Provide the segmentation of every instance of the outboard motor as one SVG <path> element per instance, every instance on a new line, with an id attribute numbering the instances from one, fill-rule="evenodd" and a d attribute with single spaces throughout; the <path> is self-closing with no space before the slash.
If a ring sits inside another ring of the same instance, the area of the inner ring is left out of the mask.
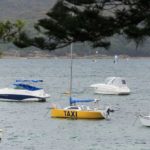
<path id="1" fill-rule="evenodd" d="M 114 110 L 109 107 L 108 106 L 107 111 L 108 116 L 110 113 L 110 112 L 114 112 Z"/>
<path id="2" fill-rule="evenodd" d="M 107 107 L 106 110 L 106 118 L 108 118 L 110 114 L 110 112 L 114 112 L 114 110 L 109 107 Z"/>

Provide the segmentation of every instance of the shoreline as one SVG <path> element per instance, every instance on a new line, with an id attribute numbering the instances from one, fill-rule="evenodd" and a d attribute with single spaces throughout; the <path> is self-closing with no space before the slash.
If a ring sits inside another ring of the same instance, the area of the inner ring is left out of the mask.
<path id="1" fill-rule="evenodd" d="M 12 56 L 1 56 L 0 59 L 70 59 L 70 55 L 69 57 L 67 56 L 36 56 L 30 57 L 32 56 L 26 57 Z M 72 58 L 75 59 L 89 59 L 93 60 L 104 59 L 114 59 L 114 56 L 98 56 L 100 57 L 96 56 L 97 57 L 91 56 L 85 56 L 81 57 L 77 56 Z M 150 56 L 127 56 L 129 57 L 119 56 L 118 54 L 119 59 L 150 59 Z"/>

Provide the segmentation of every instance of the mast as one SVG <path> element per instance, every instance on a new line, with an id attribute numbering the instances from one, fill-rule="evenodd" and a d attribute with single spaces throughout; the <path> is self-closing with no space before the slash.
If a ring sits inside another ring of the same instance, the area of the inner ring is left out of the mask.
<path id="1" fill-rule="evenodd" d="M 70 48 L 70 105 L 72 105 L 72 84 L 73 78 L 72 76 L 73 72 L 72 74 L 73 70 L 73 59 L 72 55 L 73 49 L 73 43 L 71 43 Z M 71 16 L 73 16 L 73 12 L 72 11 Z M 73 1 L 73 6 L 74 4 L 74 0 Z"/>
<path id="2" fill-rule="evenodd" d="M 72 101 L 71 103 L 72 97 L 72 79 L 73 81 L 72 74 L 73 70 L 71 69 L 73 69 L 72 65 L 73 65 L 72 52 L 73 48 L 73 44 L 71 42 L 70 49 L 70 105 L 72 105 Z"/>

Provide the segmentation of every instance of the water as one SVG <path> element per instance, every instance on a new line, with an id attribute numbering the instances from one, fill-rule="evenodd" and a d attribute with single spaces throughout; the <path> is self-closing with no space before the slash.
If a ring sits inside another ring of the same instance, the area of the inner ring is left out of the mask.
<path id="1" fill-rule="evenodd" d="M 109 150 L 107 149 L 116 150 L 149 150 L 150 144 L 150 129 L 141 125 L 138 119 L 135 123 L 137 113 L 150 113 L 150 59 L 129 59 L 128 61 L 124 59 L 120 59 L 118 64 L 114 64 L 112 59 L 100 59 L 95 62 L 89 59 L 78 59 L 73 61 L 73 89 L 75 97 L 84 98 L 101 98 L 101 105 L 110 105 L 117 110 L 111 115 L 111 120 L 76 120 L 54 119 L 50 118 L 49 108 L 52 103 L 56 103 L 57 105 L 64 106 L 68 105 L 68 96 L 63 94 L 63 93 L 68 91 L 70 68 L 69 70 L 70 60 L 68 59 L 0 59 L 0 88 L 7 87 L 17 79 L 42 79 L 46 82 L 43 85 L 45 89 L 51 96 L 46 103 L 20 103 L 0 102 L 0 126 L 3 130 L 3 138 L 0 144 L 0 150 L 58 150 L 62 149 L 63 150 Z M 92 84 L 102 82 L 107 76 L 121 76 L 126 77 L 127 82 L 132 92 L 130 96 L 106 96 L 94 95 L 92 91 L 87 87 Z"/>

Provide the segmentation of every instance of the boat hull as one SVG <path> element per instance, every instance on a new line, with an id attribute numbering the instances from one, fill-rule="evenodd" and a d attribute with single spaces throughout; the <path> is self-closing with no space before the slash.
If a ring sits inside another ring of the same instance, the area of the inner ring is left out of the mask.
<path id="1" fill-rule="evenodd" d="M 4 95 L 6 94 L 1 94 L 0 97 L 0 101 L 8 101 L 6 100 L 11 101 L 46 101 L 46 98 L 41 98 L 33 96 L 27 95 L 16 95 L 10 94 Z"/>
<path id="2" fill-rule="evenodd" d="M 98 111 L 91 111 L 75 110 L 71 110 L 59 109 L 55 108 L 51 110 L 51 117 L 54 118 L 63 118 L 78 119 L 105 119 L 104 114 L 102 112 Z"/>
<path id="3" fill-rule="evenodd" d="M 92 86 L 90 86 L 94 89 L 94 93 L 98 94 L 102 94 L 107 95 L 105 94 L 110 95 L 129 95 L 130 93 L 130 92 L 129 88 L 125 87 L 119 87 L 111 85 L 99 84 L 98 85 Z"/>
<path id="4" fill-rule="evenodd" d="M 46 101 L 46 97 L 47 98 L 50 96 L 47 94 L 43 92 L 45 91 L 41 90 L 33 91 L 23 90 L 17 89 L 3 88 L 5 89 L 0 89 L 0 101 Z"/>

